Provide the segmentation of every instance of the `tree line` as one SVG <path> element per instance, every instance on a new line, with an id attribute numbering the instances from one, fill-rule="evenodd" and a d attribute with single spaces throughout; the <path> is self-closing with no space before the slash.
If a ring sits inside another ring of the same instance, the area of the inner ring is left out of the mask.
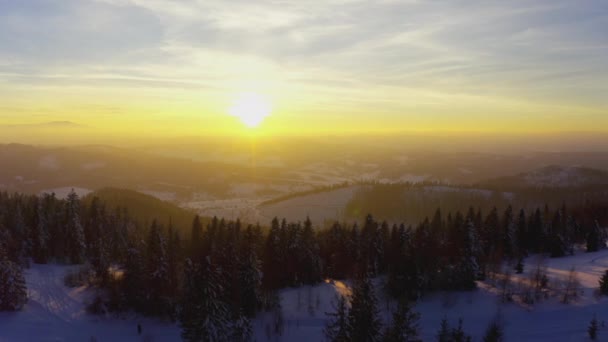
<path id="1" fill-rule="evenodd" d="M 527 212 L 507 206 L 503 211 L 493 208 L 485 214 L 479 209 L 444 213 L 439 209 L 416 225 L 394 224 L 379 221 L 369 214 L 361 224 L 337 223 L 326 229 L 315 229 L 310 219 L 300 222 L 289 222 L 275 218 L 268 227 L 214 218 L 206 225 L 199 216 L 194 217 L 188 234 L 170 224 L 137 222 L 125 208 L 108 208 L 98 198 L 84 204 L 73 191 L 64 201 L 52 195 L 34 196 L 0 193 L 0 283 L 7 294 L 0 294 L 0 310 L 18 310 L 26 301 L 25 284 L 21 270 L 31 262 L 39 264 L 49 263 L 86 264 L 90 266 L 89 282 L 100 289 L 99 295 L 89 308 L 93 312 L 124 312 L 132 310 L 145 315 L 162 317 L 180 322 L 184 341 L 249 341 L 252 337 L 251 319 L 262 310 L 281 311 L 277 291 L 283 288 L 318 283 L 325 279 L 355 279 L 363 280 L 386 275 L 386 291 L 395 298 L 408 302 L 437 290 L 473 290 L 476 282 L 499 270 L 504 261 L 511 261 L 519 273 L 524 258 L 533 253 L 543 253 L 555 258 L 572 254 L 576 244 L 582 244 L 590 253 L 606 246 L 606 234 L 596 219 L 608 210 L 602 204 L 568 208 L 564 206 L 552 209 L 547 206 Z"/>

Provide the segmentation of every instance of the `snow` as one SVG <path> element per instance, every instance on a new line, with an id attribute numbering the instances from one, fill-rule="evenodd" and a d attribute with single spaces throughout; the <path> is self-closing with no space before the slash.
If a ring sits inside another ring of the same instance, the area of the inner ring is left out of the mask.
<path id="1" fill-rule="evenodd" d="M 414 307 L 421 315 L 420 326 L 422 341 L 434 340 L 442 319 L 446 317 L 453 327 L 461 317 L 465 331 L 473 336 L 474 341 L 480 340 L 489 323 L 499 315 L 504 324 L 506 341 L 585 341 L 588 323 L 596 315 L 600 323 L 599 340 L 608 340 L 608 329 L 602 326 L 602 322 L 608 320 L 608 298 L 597 297 L 595 293 L 599 278 L 608 267 L 608 249 L 595 253 L 578 252 L 575 256 L 556 259 L 543 259 L 548 274 L 550 287 L 558 286 L 573 266 L 577 270 L 582 296 L 572 304 L 562 304 L 557 297 L 547 299 L 530 306 L 513 303 L 502 303 L 497 295 L 497 290 L 488 282 L 480 282 L 477 291 L 456 293 L 439 293 L 426 297 Z M 71 289 L 63 285 L 63 276 L 75 267 L 52 265 L 34 265 L 25 272 L 29 301 L 21 312 L 13 313 L 0 313 L 0 341 L 88 341 L 93 337 L 99 341 L 127 341 L 138 340 L 136 324 L 141 323 L 145 334 L 155 341 L 180 341 L 180 331 L 177 325 L 130 315 L 126 318 L 102 317 L 88 315 L 85 311 L 85 303 L 90 300 L 93 294 L 92 290 L 83 287 Z M 253 322 L 256 341 L 314 341 L 323 340 L 323 331 L 327 318 L 326 313 L 334 311 L 333 302 L 337 296 L 350 294 L 349 282 L 327 280 L 320 285 L 286 289 L 280 292 L 285 325 L 282 336 L 273 336 L 272 329 L 275 318 L 274 313 L 262 313 Z M 380 291 L 384 279 L 378 278 L 375 283 L 380 311 L 385 322 L 389 319 L 394 302 L 387 301 Z M 527 279 L 537 263 L 537 256 L 526 258 L 524 275 L 513 275 L 513 283 L 519 283 Z"/>
<path id="2" fill-rule="evenodd" d="M 85 310 L 87 300 L 91 299 L 92 291 L 84 287 L 71 289 L 63 284 L 64 275 L 75 267 L 70 266 L 48 265 L 33 265 L 25 273 L 26 282 L 28 287 L 28 301 L 23 310 L 15 313 L 0 313 L 0 341 L 90 341 L 93 337 L 98 341 L 130 341 L 137 340 L 137 323 L 141 324 L 144 332 L 142 336 L 150 336 L 153 341 L 180 341 L 180 332 L 177 326 L 155 320 L 138 318 L 134 317 L 125 319 L 99 317 L 87 314 Z"/>
<path id="3" fill-rule="evenodd" d="M 598 298 L 595 294 L 600 276 L 608 267 L 608 250 L 595 253 L 580 253 L 571 257 L 544 260 L 551 286 L 556 286 L 568 273 L 571 268 L 575 267 L 583 293 L 579 300 L 570 304 L 561 304 L 558 298 L 551 298 L 529 307 L 524 307 L 515 303 L 502 303 L 489 284 L 479 282 L 479 289 L 473 292 L 451 293 L 440 293 L 429 296 L 420 301 L 415 308 L 421 315 L 420 325 L 422 341 L 434 341 L 442 319 L 446 317 L 452 327 L 456 325 L 461 317 L 465 331 L 473 336 L 474 341 L 480 341 L 488 325 L 498 316 L 504 324 L 506 341 L 585 341 L 590 320 L 596 315 L 600 322 L 608 321 L 608 298 Z M 323 312 L 333 312 L 332 301 L 338 293 L 344 295 L 349 293 L 348 285 L 342 282 L 330 281 L 314 287 L 287 290 L 282 293 L 283 305 L 287 326 L 281 341 L 302 341 L 323 340 L 324 316 Z M 381 279 L 375 280 L 379 306 L 383 319 L 387 322 L 394 303 L 388 303 L 379 290 L 383 284 Z M 526 260 L 525 271 L 519 278 L 528 277 L 527 272 L 532 272 L 537 261 L 536 257 L 531 257 Z M 608 329 L 600 327 L 600 340 L 608 340 Z M 258 320 L 256 330 L 257 336 L 263 336 L 259 330 L 263 321 Z M 308 307 L 308 297 L 312 298 L 312 311 Z M 320 306 L 315 302 L 318 298 L 322 299 Z M 514 281 L 519 277 L 513 275 Z"/>
<path id="4" fill-rule="evenodd" d="M 276 203 L 260 206 L 259 209 L 261 217 L 261 222 L 267 222 L 273 219 L 275 216 L 281 218 L 285 217 L 289 221 L 304 221 L 308 215 L 312 221 L 322 223 L 329 220 L 333 221 L 342 219 L 344 215 L 344 210 L 348 202 L 352 199 L 354 195 L 360 188 L 360 186 L 351 186 L 334 190 L 313 194 L 305 195 L 289 199 Z"/>

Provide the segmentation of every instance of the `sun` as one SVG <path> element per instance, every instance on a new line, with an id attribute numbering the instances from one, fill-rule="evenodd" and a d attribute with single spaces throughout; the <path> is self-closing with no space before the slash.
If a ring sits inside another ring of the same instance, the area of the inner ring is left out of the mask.
<path id="1" fill-rule="evenodd" d="M 271 106 L 269 101 L 262 95 L 252 92 L 248 92 L 246 93 L 242 93 L 237 96 L 229 110 L 230 115 L 239 118 L 244 125 L 250 128 L 257 128 L 271 112 Z"/>

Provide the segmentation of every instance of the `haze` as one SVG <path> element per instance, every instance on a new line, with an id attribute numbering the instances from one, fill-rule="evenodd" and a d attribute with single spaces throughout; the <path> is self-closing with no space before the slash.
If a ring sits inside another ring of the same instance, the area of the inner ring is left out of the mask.
<path id="1" fill-rule="evenodd" d="M 262 1 L 192 1 L 86 0 L 50 1 L 0 1 L 0 141 L 9 142 L 67 144 L 151 141 L 158 138 L 213 136 L 261 136 L 392 135 L 459 137 L 490 140 L 495 136 L 529 146 L 540 136 L 540 149 L 604 149 L 608 121 L 608 58 L 608 5 L 602 1 L 318 1 L 296 2 Z M 252 127 L 228 112 L 240 94 L 246 92 L 267 98 L 273 113 Z M 576 143 L 574 148 L 558 144 L 564 135 Z"/>

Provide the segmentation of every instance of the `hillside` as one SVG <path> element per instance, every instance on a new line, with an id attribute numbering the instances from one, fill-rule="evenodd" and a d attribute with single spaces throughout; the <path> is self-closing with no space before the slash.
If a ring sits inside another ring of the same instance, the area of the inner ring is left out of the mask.
<path id="1" fill-rule="evenodd" d="M 102 202 L 106 203 L 107 208 L 111 209 L 120 208 L 128 208 L 129 215 L 142 224 L 150 224 L 153 220 L 157 220 L 161 224 L 168 225 L 170 221 L 172 225 L 184 233 L 189 234 L 193 219 L 196 213 L 190 210 L 179 207 L 176 205 L 136 191 L 126 189 L 110 188 L 103 188 L 103 189 L 93 192 L 82 199 L 88 204 L 93 198 L 98 197 Z"/>
<path id="2" fill-rule="evenodd" d="M 524 188 L 528 187 L 537 188 L 573 188 L 590 187 L 600 185 L 608 185 L 608 171 L 586 167 L 568 166 L 552 165 L 511 176 L 497 178 L 480 183 L 489 186 L 500 186 L 504 188 Z"/>

